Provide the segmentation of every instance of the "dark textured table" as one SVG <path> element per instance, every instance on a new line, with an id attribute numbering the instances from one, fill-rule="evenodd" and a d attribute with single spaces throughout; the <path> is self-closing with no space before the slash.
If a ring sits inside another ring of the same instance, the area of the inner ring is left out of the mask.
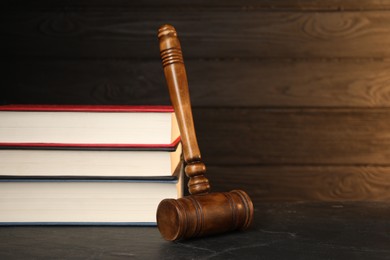
<path id="1" fill-rule="evenodd" d="M 0 259 L 155 259 L 287 259 L 390 259 L 390 203 L 367 202 L 363 203 L 266 203 L 256 202 L 255 207 L 255 223 L 249 231 L 241 233 L 235 233 L 184 242 L 173 243 L 162 240 L 156 227 L 0 227 Z"/>

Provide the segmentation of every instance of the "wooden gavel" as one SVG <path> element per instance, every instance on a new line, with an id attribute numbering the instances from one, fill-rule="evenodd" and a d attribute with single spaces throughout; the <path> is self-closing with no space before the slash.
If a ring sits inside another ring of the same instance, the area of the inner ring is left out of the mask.
<path id="1" fill-rule="evenodd" d="M 160 202 L 157 211 L 157 223 L 159 231 L 166 240 L 173 241 L 205 236 L 236 230 L 244 230 L 248 228 L 252 222 L 253 218 L 253 205 L 251 199 L 244 191 L 238 190 L 234 190 L 229 192 L 209 193 L 210 187 L 208 179 L 204 175 L 207 169 L 201 160 L 201 156 L 196 137 L 192 114 L 186 73 L 180 44 L 174 27 L 170 25 L 162 25 L 159 30 L 158 35 L 160 47 L 160 52 L 165 76 L 169 90 L 171 101 L 175 111 L 181 135 L 186 175 L 190 178 L 188 184 L 188 188 L 191 195 L 177 199 L 166 199 Z"/>

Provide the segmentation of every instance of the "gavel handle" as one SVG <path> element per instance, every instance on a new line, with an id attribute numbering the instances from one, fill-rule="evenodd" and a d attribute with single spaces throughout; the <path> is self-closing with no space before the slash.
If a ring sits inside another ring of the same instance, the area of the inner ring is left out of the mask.
<path id="1" fill-rule="evenodd" d="M 182 141 L 184 158 L 186 164 L 185 171 L 186 175 L 190 178 L 188 186 L 190 194 L 197 194 L 208 193 L 210 186 L 208 180 L 204 175 L 206 171 L 206 167 L 201 160 L 201 156 L 195 132 L 190 100 L 187 77 L 182 54 L 181 47 L 175 28 L 170 25 L 164 25 L 160 27 L 158 34 L 160 48 L 160 52 L 166 80 L 169 90 L 171 101 L 174 108 L 180 131 Z"/>

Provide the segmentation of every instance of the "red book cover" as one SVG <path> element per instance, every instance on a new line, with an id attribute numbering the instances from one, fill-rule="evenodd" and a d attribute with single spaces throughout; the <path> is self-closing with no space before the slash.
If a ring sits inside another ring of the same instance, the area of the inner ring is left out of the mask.
<path id="1" fill-rule="evenodd" d="M 51 112 L 49 111 L 58 112 L 174 112 L 173 106 L 137 106 L 115 105 L 20 105 L 4 105 L 0 106 L 0 111 L 46 111 Z"/>
<path id="2" fill-rule="evenodd" d="M 93 150 L 97 149 L 102 150 L 146 150 L 144 151 L 152 150 L 171 151 L 175 151 L 178 144 L 180 143 L 181 139 L 179 136 L 175 141 L 170 144 L 91 144 L 69 143 L 8 143 L 0 142 L 0 149 L 49 149 L 47 150 L 54 149 L 80 149 Z"/>

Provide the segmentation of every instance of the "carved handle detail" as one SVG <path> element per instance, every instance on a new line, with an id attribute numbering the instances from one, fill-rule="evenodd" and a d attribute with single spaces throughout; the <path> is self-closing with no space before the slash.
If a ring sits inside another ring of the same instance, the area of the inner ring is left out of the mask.
<path id="1" fill-rule="evenodd" d="M 169 65 L 173 64 L 174 63 L 180 63 L 184 64 L 184 63 L 181 50 L 176 48 L 170 48 L 172 49 L 168 49 L 161 51 L 160 56 L 161 54 L 162 63 L 164 68 Z"/>
<path id="2" fill-rule="evenodd" d="M 204 175 L 206 171 L 206 167 L 201 160 L 201 156 L 196 137 L 192 113 L 186 72 L 183 59 L 180 42 L 179 42 L 175 28 L 170 25 L 164 25 L 160 27 L 158 35 L 160 46 L 160 52 L 165 76 L 169 90 L 171 100 L 178 121 L 183 147 L 184 159 L 186 163 L 185 172 L 190 179 L 188 184 L 189 192 L 192 194 L 208 193 L 210 186 L 208 180 Z"/>

